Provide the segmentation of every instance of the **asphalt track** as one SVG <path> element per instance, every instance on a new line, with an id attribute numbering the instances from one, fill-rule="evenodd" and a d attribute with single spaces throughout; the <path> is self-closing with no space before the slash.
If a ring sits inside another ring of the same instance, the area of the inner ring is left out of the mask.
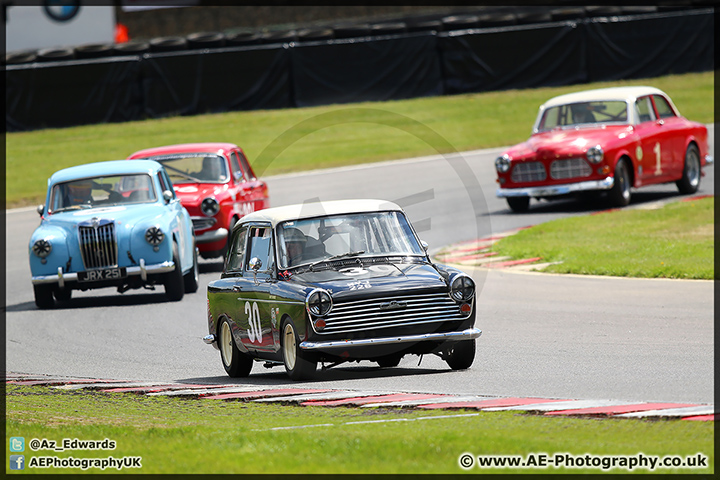
<path id="1" fill-rule="evenodd" d="M 278 368 L 268 370 L 256 363 L 249 378 L 235 381 L 224 374 L 217 351 L 200 340 L 206 333 L 204 289 L 220 272 L 219 262 L 202 262 L 200 291 L 176 303 L 166 302 L 162 291 L 132 291 L 120 296 L 110 289 L 75 294 L 71 303 L 51 311 L 39 311 L 34 307 L 27 256 L 27 242 L 38 221 L 36 212 L 23 208 L 7 213 L 6 326 L 6 371 L 23 374 L 226 386 L 230 384 L 277 389 L 302 388 L 390 393 L 407 392 L 479 397 L 568 399 L 628 403 L 638 402 L 713 405 L 714 327 L 713 282 L 628 279 L 548 275 L 470 268 L 479 286 L 477 324 L 483 331 L 474 365 L 467 371 L 453 372 L 437 357 L 406 357 L 397 368 L 379 369 L 374 363 L 347 364 L 319 373 L 314 381 L 295 384 Z M 446 245 L 570 215 L 580 215 L 603 209 L 603 204 L 584 205 L 567 201 L 535 203 L 527 214 L 511 214 L 503 200 L 495 198 L 493 161 L 499 149 L 267 178 L 273 205 L 345 198 L 381 198 L 399 202 L 433 251 Z M 680 199 L 674 184 L 635 191 L 631 208 Z M 714 168 L 708 169 L 698 194 L 714 194 Z"/>

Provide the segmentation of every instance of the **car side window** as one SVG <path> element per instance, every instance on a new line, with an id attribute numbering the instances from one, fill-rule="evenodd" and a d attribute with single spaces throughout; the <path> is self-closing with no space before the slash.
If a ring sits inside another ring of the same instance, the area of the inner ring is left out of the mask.
<path id="1" fill-rule="evenodd" d="M 162 191 L 170 191 L 172 194 L 172 198 L 177 198 L 173 188 L 172 183 L 167 175 L 166 171 L 163 168 L 160 172 L 159 179 L 161 185 Z"/>
<path id="2" fill-rule="evenodd" d="M 237 232 L 233 239 L 228 256 L 226 268 L 227 272 L 241 273 L 244 262 L 245 255 L 246 241 L 248 229 L 247 227 L 243 227 L 237 231 Z"/>
<path id="3" fill-rule="evenodd" d="M 239 156 L 239 160 L 243 171 L 244 172 L 244 176 L 247 181 L 252 181 L 256 180 L 254 173 L 247 159 L 241 151 Z"/>
<path id="4" fill-rule="evenodd" d="M 654 111 L 652 107 L 652 103 L 650 101 L 650 97 L 642 97 L 636 100 L 635 105 L 636 112 L 640 123 L 651 121 L 655 119 Z"/>
<path id="5" fill-rule="evenodd" d="M 667 100 L 663 97 L 659 95 L 654 95 L 653 98 L 658 114 L 660 118 L 665 118 L 674 117 L 675 113 Z"/>
<path id="6" fill-rule="evenodd" d="M 254 226 L 249 228 L 248 240 L 248 250 L 245 256 L 245 262 L 244 271 L 252 273 L 250 262 L 254 257 L 262 262 L 258 271 L 263 273 L 269 270 L 273 267 L 273 263 L 274 256 L 272 252 L 271 229 L 269 226 Z"/>
<path id="7" fill-rule="evenodd" d="M 230 158 L 231 162 L 231 166 L 233 177 L 238 181 L 247 181 L 242 169 L 241 170 L 239 159 L 238 161 L 238 156 L 236 152 L 231 152 Z"/>

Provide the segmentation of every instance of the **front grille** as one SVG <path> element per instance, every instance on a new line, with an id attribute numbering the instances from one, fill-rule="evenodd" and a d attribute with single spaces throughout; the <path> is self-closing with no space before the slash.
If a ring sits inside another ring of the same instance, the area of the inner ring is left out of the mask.
<path id="1" fill-rule="evenodd" d="M 512 182 L 517 183 L 544 181 L 546 178 L 546 172 L 544 166 L 541 162 L 525 162 L 514 164 L 511 176 Z"/>
<path id="2" fill-rule="evenodd" d="M 553 179 L 563 179 L 583 177 L 589 177 L 592 173 L 592 169 L 584 159 L 580 158 L 571 158 L 573 159 L 558 160 L 551 162 L 550 174 Z"/>
<path id="3" fill-rule="evenodd" d="M 95 219 L 79 224 L 79 240 L 82 259 L 86 269 L 100 268 L 117 266 L 117 242 L 115 232 L 115 223 L 111 220 L 102 220 Z"/>
<path id="4" fill-rule="evenodd" d="M 204 217 L 191 217 L 193 227 L 195 231 L 199 231 L 207 229 L 212 227 L 216 222 L 216 218 Z"/>
<path id="5" fill-rule="evenodd" d="M 435 293 L 385 297 L 339 303 L 335 304 L 330 314 L 325 317 L 326 327 L 318 334 L 339 334 L 387 328 L 408 326 L 465 319 L 467 316 L 461 313 L 459 305 L 452 300 L 447 293 Z"/>

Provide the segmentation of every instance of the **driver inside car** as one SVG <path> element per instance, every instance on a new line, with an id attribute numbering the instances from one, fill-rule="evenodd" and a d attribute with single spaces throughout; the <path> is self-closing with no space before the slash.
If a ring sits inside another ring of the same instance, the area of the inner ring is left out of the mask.
<path id="1" fill-rule="evenodd" d="M 305 260 L 304 255 L 304 251 L 307 240 L 306 236 L 298 228 L 290 228 L 284 231 L 284 239 L 288 260 L 287 264 L 291 267 L 299 264 Z"/>
<path id="2" fill-rule="evenodd" d="M 65 201 L 66 206 L 71 206 L 85 204 L 91 204 L 93 200 L 91 193 L 92 189 L 92 182 L 89 180 L 86 181 L 74 182 L 68 185 L 67 192 L 66 203 Z"/>

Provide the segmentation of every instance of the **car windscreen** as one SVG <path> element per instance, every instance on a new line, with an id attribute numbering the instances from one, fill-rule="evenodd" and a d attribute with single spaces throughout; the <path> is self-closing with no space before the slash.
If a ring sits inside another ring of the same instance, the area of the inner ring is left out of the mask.
<path id="1" fill-rule="evenodd" d="M 279 265 L 281 269 L 290 268 L 306 264 L 341 258 L 376 256 L 418 256 L 425 255 L 424 250 L 418 242 L 407 220 L 401 212 L 392 211 L 388 212 L 355 213 L 283 222 L 277 226 Z"/>
<path id="2" fill-rule="evenodd" d="M 60 211 L 92 208 L 123 204 L 144 203 L 153 203 L 158 199 L 151 176 L 147 174 L 130 174 L 78 179 L 71 181 L 55 184 L 52 188 L 49 209 L 51 213 Z"/>
<path id="3" fill-rule="evenodd" d="M 548 108 L 544 110 L 537 126 L 537 131 L 546 131 L 556 128 L 580 126 L 615 123 L 616 124 L 624 124 L 628 123 L 627 103 L 623 101 L 593 101 L 589 102 L 581 102 L 561 105 Z"/>
<path id="4" fill-rule="evenodd" d="M 198 153 L 189 153 L 187 154 L 182 154 L 151 157 L 150 158 L 163 164 L 173 184 L 204 183 L 226 183 L 229 179 L 226 159 L 218 154 Z"/>

